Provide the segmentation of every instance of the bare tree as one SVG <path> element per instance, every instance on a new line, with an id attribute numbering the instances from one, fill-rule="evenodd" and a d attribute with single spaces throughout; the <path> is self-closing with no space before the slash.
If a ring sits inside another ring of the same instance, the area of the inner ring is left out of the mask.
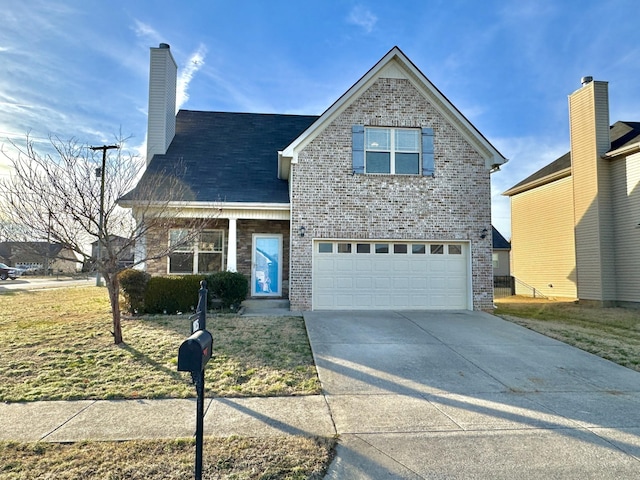
<path id="1" fill-rule="evenodd" d="M 9 142 L 14 153 L 1 152 L 12 162 L 13 168 L 11 178 L 0 180 L 0 217 L 4 225 L 10 226 L 12 235 L 22 231 L 23 240 L 43 240 L 58 243 L 75 254 L 84 262 L 93 262 L 98 273 L 103 277 L 108 290 L 112 312 L 114 340 L 116 344 L 122 343 L 121 314 L 119 298 L 120 289 L 118 273 L 126 268 L 169 255 L 172 251 L 194 240 L 209 219 L 188 220 L 189 233 L 180 243 L 155 245 L 151 248 L 140 249 L 150 231 L 167 231 L 179 214 L 177 207 L 191 196 L 181 180 L 181 165 L 173 165 L 171 171 L 163 171 L 145 175 L 145 181 L 136 187 L 144 167 L 144 160 L 119 148 L 103 158 L 103 152 L 84 145 L 73 139 L 63 141 L 56 137 L 50 137 L 48 144 L 38 149 L 28 134 L 24 146 Z M 119 206 L 117 201 L 124 197 L 135 206 L 135 219 L 130 211 Z M 100 254 L 93 257 L 88 245 L 97 238 Z M 132 263 L 125 264 L 120 261 L 133 250 L 139 252 Z M 117 139 L 118 148 L 124 145 L 124 139 Z"/>

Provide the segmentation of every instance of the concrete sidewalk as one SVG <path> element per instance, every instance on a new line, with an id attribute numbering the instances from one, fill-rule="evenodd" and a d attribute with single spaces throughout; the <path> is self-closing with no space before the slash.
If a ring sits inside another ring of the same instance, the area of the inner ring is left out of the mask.
<path id="1" fill-rule="evenodd" d="M 50 401 L 26 403 L 0 403 L 0 440 L 31 442 L 35 441 L 72 442 L 87 440 L 107 441 L 191 437 L 195 435 L 196 399 L 168 399 L 156 400 Z M 303 435 L 308 436 L 333 436 L 336 432 L 325 399 L 322 395 L 298 397 L 248 398 L 231 399 L 227 398 L 205 399 L 204 435 L 209 436 L 227 437 L 232 435 L 251 436 Z"/>

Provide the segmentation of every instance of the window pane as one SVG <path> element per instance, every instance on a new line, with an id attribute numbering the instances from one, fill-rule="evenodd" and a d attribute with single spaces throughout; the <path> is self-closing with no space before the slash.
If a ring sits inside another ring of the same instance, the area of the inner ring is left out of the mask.
<path id="1" fill-rule="evenodd" d="M 412 247 L 412 253 L 415 254 L 425 254 L 426 252 L 426 246 L 423 244 L 413 244 Z"/>
<path id="2" fill-rule="evenodd" d="M 375 247 L 375 253 L 378 254 L 385 254 L 389 253 L 389 245 L 387 244 L 376 244 Z"/>
<path id="3" fill-rule="evenodd" d="M 430 245 L 430 253 L 433 254 L 444 254 L 444 245 Z"/>
<path id="4" fill-rule="evenodd" d="M 198 258 L 198 273 L 205 273 L 216 272 L 221 271 L 222 267 L 222 254 L 218 253 L 199 253 Z"/>
<path id="5" fill-rule="evenodd" d="M 408 245 L 406 244 L 394 244 L 394 254 L 404 254 L 408 253 Z"/>
<path id="6" fill-rule="evenodd" d="M 395 174 L 420 174 L 419 153 L 395 153 Z"/>
<path id="7" fill-rule="evenodd" d="M 169 243 L 171 247 L 179 251 L 193 251 L 193 246 L 191 242 L 186 242 L 189 233 L 187 229 L 173 229 L 169 231 Z"/>
<path id="8" fill-rule="evenodd" d="M 332 253 L 333 251 L 333 244 L 331 243 L 319 243 L 318 249 L 319 253 Z"/>
<path id="9" fill-rule="evenodd" d="M 222 252 L 222 232 L 216 231 L 206 231 L 201 233 L 198 247 L 199 251 L 212 252 Z"/>
<path id="10" fill-rule="evenodd" d="M 339 243 L 338 246 L 338 253 L 351 253 L 351 244 L 349 243 Z"/>
<path id="11" fill-rule="evenodd" d="M 391 131 L 389 129 L 369 128 L 366 131 L 366 149 L 389 151 L 390 149 L 390 135 Z"/>
<path id="12" fill-rule="evenodd" d="M 193 273 L 193 253 L 174 253 L 169 256 L 169 273 Z"/>
<path id="13" fill-rule="evenodd" d="M 368 244 L 357 244 L 357 253 L 370 253 L 371 248 L 371 245 L 367 243 Z"/>
<path id="14" fill-rule="evenodd" d="M 419 152 L 420 148 L 419 149 L 420 133 L 418 130 L 407 130 L 399 129 L 395 131 L 395 150 L 403 152 Z"/>
<path id="15" fill-rule="evenodd" d="M 499 267 L 499 257 L 497 253 L 493 253 L 492 256 L 493 267 L 494 269 L 498 269 Z"/>
<path id="16" fill-rule="evenodd" d="M 366 173 L 390 173 L 390 153 L 386 152 L 375 152 L 368 151 L 366 154 Z"/>
<path id="17" fill-rule="evenodd" d="M 449 245 L 448 248 L 448 253 L 451 255 L 458 255 L 462 254 L 462 246 L 460 245 Z"/>

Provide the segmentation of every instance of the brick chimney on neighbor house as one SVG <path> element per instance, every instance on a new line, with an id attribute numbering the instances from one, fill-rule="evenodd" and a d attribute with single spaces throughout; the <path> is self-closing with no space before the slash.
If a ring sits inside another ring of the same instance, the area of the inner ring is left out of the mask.
<path id="1" fill-rule="evenodd" d="M 146 162 L 148 166 L 154 154 L 165 154 L 175 134 L 176 116 L 176 99 L 177 65 L 172 55 L 168 44 L 162 43 L 157 48 L 153 47 L 150 50 L 149 104 L 148 109 L 147 153 Z"/>
<path id="2" fill-rule="evenodd" d="M 582 87 L 569 96 L 569 114 L 574 207 L 574 217 L 578 296 L 581 301 L 591 301 L 600 306 L 609 306 L 615 298 L 616 283 L 614 258 L 611 198 L 610 164 L 601 156 L 611 149 L 609 116 L 608 81 L 594 81 L 592 77 L 582 77 Z"/>

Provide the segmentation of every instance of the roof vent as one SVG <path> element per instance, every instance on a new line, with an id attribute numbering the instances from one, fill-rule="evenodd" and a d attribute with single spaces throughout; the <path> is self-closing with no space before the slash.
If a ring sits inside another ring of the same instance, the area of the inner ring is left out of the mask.
<path id="1" fill-rule="evenodd" d="M 582 86 L 584 86 L 593 81 L 593 77 L 591 76 L 585 76 L 581 78 L 581 82 Z"/>

